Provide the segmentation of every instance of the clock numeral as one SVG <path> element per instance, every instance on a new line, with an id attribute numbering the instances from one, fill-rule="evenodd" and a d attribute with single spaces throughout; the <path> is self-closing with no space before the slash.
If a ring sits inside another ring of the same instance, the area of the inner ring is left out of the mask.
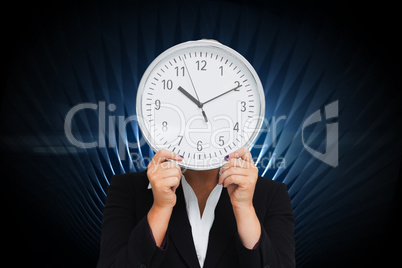
<path id="1" fill-rule="evenodd" d="M 198 141 L 197 144 L 197 149 L 198 151 L 202 151 L 203 147 L 202 146 L 202 141 Z"/>
<path id="2" fill-rule="evenodd" d="M 221 76 L 223 76 L 223 66 L 220 66 L 219 68 L 220 70 Z"/>
<path id="3" fill-rule="evenodd" d="M 167 121 L 163 121 L 162 124 L 162 129 L 165 133 L 168 129 L 167 125 L 168 125 Z"/>
<path id="4" fill-rule="evenodd" d="M 161 81 L 163 85 L 163 89 L 165 90 L 166 89 L 171 90 L 173 88 L 173 84 L 172 80 L 169 80 L 165 81 L 167 80 L 163 80 Z"/>
<path id="5" fill-rule="evenodd" d="M 155 101 L 155 110 L 159 110 L 161 106 L 161 103 L 159 99 L 158 99 L 156 100 Z"/>
<path id="6" fill-rule="evenodd" d="M 237 121 L 236 124 L 234 126 L 233 130 L 234 130 L 238 132 L 239 130 L 239 125 Z"/>
<path id="7" fill-rule="evenodd" d="M 185 68 L 184 67 L 180 67 L 179 69 L 179 67 L 175 67 L 176 72 L 176 76 L 179 76 L 180 73 L 184 78 L 185 72 Z"/>
<path id="8" fill-rule="evenodd" d="M 245 112 L 246 110 L 246 103 L 247 102 L 243 101 L 241 103 L 241 112 Z"/>
<path id="9" fill-rule="evenodd" d="M 178 143 L 178 145 L 180 145 L 184 136 L 178 136 L 180 139 Z"/>
<path id="10" fill-rule="evenodd" d="M 219 146 L 224 146 L 224 138 L 223 140 L 224 136 L 219 136 Z"/>
<path id="11" fill-rule="evenodd" d="M 206 60 L 202 60 L 200 63 L 200 61 L 196 61 L 197 66 L 197 70 L 206 71 L 206 67 L 207 63 Z"/>

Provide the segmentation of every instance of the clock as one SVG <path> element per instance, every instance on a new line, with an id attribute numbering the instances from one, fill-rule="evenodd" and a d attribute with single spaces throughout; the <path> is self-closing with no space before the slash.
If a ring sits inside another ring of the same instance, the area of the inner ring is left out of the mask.
<path id="1" fill-rule="evenodd" d="M 181 167 L 196 170 L 206 170 L 218 168 L 226 163 L 224 157 L 230 153 L 244 146 L 251 147 L 259 132 L 264 118 L 265 110 L 265 98 L 263 88 L 257 73 L 248 61 L 236 51 L 214 40 L 199 40 L 182 43 L 169 48 L 157 57 L 149 66 L 142 77 L 137 91 L 136 108 L 138 123 L 143 136 L 149 145 L 155 152 L 161 149 L 166 149 L 183 156 L 183 161 L 177 162 Z"/>

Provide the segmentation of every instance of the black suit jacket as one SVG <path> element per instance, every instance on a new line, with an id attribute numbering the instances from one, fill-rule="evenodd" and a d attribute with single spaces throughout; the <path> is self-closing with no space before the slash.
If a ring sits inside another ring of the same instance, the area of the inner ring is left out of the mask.
<path id="1" fill-rule="evenodd" d="M 113 177 L 107 191 L 107 198 L 104 210 L 101 243 L 100 257 L 98 263 L 98 267 L 199 267 L 195 249 L 192 237 L 191 226 L 188 219 L 183 191 L 181 185 L 176 189 L 177 201 L 172 213 L 166 236 L 164 251 L 155 245 L 147 219 L 147 214 L 153 203 L 153 197 L 152 190 L 147 189 L 149 182 L 145 171 L 138 173 L 130 173 Z M 244 247 L 237 233 L 236 222 L 227 190 L 223 188 L 220 198 L 215 210 L 215 218 L 210 232 L 207 252 L 204 267 L 222 267 L 226 268 L 239 267 L 269 267 L 274 268 L 295 266 L 293 228 L 294 230 L 294 218 L 290 200 L 285 184 L 260 177 L 257 182 L 253 199 L 254 207 L 262 228 L 262 233 L 258 247 L 254 250 L 250 250 Z"/>

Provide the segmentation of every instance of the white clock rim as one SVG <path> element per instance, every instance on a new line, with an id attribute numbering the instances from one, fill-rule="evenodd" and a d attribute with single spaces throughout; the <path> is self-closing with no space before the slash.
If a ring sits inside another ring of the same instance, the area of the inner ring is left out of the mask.
<path id="1" fill-rule="evenodd" d="M 188 48 L 204 46 L 212 46 L 224 50 L 242 62 L 248 69 L 255 80 L 257 85 L 257 92 L 259 93 L 261 109 L 260 117 L 254 132 L 253 133 L 243 146 L 249 149 L 260 134 L 263 121 L 261 117 L 265 117 L 265 96 L 262 84 L 258 75 L 254 68 L 243 55 L 231 48 L 215 40 L 201 39 L 203 40 L 196 40 L 183 42 L 169 48 L 156 57 L 149 65 L 143 75 L 137 88 L 136 103 L 136 115 L 138 124 L 143 137 L 151 148 L 155 153 L 164 148 L 158 148 L 154 145 L 155 143 L 150 134 L 146 126 L 142 112 L 141 107 L 145 84 L 150 74 L 159 63 L 161 61 L 168 56 L 180 50 Z M 198 171 L 216 169 L 222 167 L 226 162 L 222 157 L 222 161 L 213 166 L 209 165 L 197 166 L 189 164 L 183 163 L 181 161 L 177 161 L 178 165 L 183 168 L 193 170 L 200 170 Z"/>

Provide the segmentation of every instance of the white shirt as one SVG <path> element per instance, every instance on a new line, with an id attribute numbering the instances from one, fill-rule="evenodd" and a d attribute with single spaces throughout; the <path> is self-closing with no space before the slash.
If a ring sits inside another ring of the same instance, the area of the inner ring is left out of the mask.
<path id="1" fill-rule="evenodd" d="M 220 197 L 222 189 L 222 185 L 217 185 L 211 192 L 207 200 L 206 205 L 204 209 L 202 217 L 200 216 L 200 212 L 198 204 L 198 200 L 193 190 L 190 186 L 185 179 L 184 174 L 182 177 L 181 182 L 185 199 L 187 212 L 192 231 L 192 235 L 196 252 L 200 267 L 203 267 L 206 256 L 207 248 L 208 247 L 209 233 L 213 223 L 215 214 L 214 212 Z M 151 185 L 149 184 L 147 189 L 151 189 Z"/>
<path id="2" fill-rule="evenodd" d="M 189 220 L 191 227 L 194 244 L 200 266 L 203 267 L 206 255 L 208 244 L 209 237 L 209 233 L 213 223 L 215 214 L 214 212 L 220 197 L 222 189 L 222 185 L 216 185 L 214 189 L 211 192 L 207 200 L 206 205 L 204 209 L 202 217 L 200 216 L 200 212 L 198 204 L 198 200 L 193 190 L 186 180 L 183 174 L 181 181 L 185 199 L 186 203 L 186 207 Z"/>

